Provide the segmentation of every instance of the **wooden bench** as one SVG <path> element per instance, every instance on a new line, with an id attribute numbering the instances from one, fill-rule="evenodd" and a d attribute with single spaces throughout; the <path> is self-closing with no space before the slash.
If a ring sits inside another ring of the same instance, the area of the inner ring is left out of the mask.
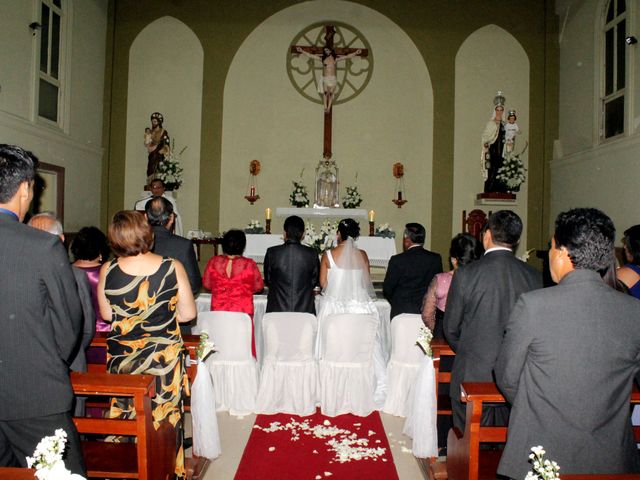
<path id="1" fill-rule="evenodd" d="M 13 480 L 34 480 L 35 476 L 35 469 L 22 468 L 8 467 L 0 467 L 0 479 Z"/>
<path id="2" fill-rule="evenodd" d="M 82 396 L 103 396 L 132 397 L 136 416 L 133 420 L 77 417 L 73 420 L 80 434 L 114 435 L 135 437 L 136 442 L 116 443 L 93 441 L 82 441 L 82 447 L 88 476 L 103 478 L 134 478 L 142 480 L 160 480 L 173 478 L 175 467 L 175 429 L 165 421 L 157 431 L 153 425 L 151 400 L 155 394 L 155 377 L 151 375 L 119 375 L 104 373 L 80 373 L 72 372 L 71 379 L 74 394 Z"/>
<path id="3" fill-rule="evenodd" d="M 447 478 L 451 480 L 474 480 L 495 479 L 498 465 L 502 450 L 480 450 L 480 443 L 505 443 L 507 436 L 507 427 L 484 426 L 480 424 L 483 406 L 488 403 L 506 403 L 504 398 L 493 382 L 464 382 L 461 388 L 461 400 L 466 403 L 466 421 L 464 434 L 454 428 L 449 431 L 448 438 L 448 453 L 446 462 Z M 570 479 L 574 480 L 604 478 L 602 475 L 588 476 L 581 475 L 577 476 L 562 475 L 562 479 Z M 640 391 L 634 386 L 631 397 L 631 404 L 640 403 Z M 626 478 L 614 474 L 610 479 L 619 479 Z M 634 432 L 638 440 L 640 431 L 636 428 Z"/>
<path id="4" fill-rule="evenodd" d="M 185 459 L 185 467 L 187 471 L 187 476 L 189 479 L 196 480 L 204 475 L 209 462 L 206 458 L 194 456 Z M 196 350 L 200 342 L 200 335 L 183 335 L 183 341 L 184 345 L 189 355 L 189 358 L 193 360 L 197 358 Z M 91 343 L 90 347 L 107 350 L 107 332 L 97 332 Z M 193 383 L 197 374 L 197 362 L 191 361 L 187 361 L 187 374 L 190 385 Z M 108 408 L 108 400 L 104 398 L 96 401 L 88 401 L 86 405 L 89 407 Z M 88 364 L 88 371 L 93 372 L 102 373 L 106 372 L 106 364 Z M 185 411 L 190 411 L 190 403 L 188 397 L 185 401 Z"/>

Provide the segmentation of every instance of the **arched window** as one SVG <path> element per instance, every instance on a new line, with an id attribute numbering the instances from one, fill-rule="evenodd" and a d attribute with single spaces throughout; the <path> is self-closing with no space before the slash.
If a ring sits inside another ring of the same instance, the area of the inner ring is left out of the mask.
<path id="1" fill-rule="evenodd" d="M 603 140 L 625 134 L 625 93 L 627 70 L 626 42 L 627 34 L 627 9 L 626 0 L 609 0 L 605 7 L 602 22 L 602 72 L 600 96 L 601 100 L 601 113 L 600 136 Z"/>

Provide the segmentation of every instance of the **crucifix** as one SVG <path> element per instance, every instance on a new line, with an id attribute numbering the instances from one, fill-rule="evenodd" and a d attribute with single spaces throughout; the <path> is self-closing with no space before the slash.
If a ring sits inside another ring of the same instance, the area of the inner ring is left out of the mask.
<path id="1" fill-rule="evenodd" d="M 368 50 L 345 47 L 334 47 L 334 37 L 336 30 L 334 26 L 330 25 L 325 25 L 325 44 L 320 46 L 298 45 L 292 45 L 290 49 L 291 53 L 295 55 L 302 54 L 312 59 L 322 62 L 322 89 L 324 104 L 324 127 L 323 158 L 331 160 L 332 154 L 332 107 L 335 94 L 338 86 L 336 73 L 338 63 L 357 56 L 364 58 L 368 56 Z"/>

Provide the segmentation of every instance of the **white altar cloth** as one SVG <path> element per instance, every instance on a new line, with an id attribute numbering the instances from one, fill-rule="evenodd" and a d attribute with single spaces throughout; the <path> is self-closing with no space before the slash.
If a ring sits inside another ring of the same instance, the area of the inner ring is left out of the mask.
<path id="1" fill-rule="evenodd" d="M 388 362 L 390 355 L 391 342 L 390 305 L 385 299 L 376 299 L 374 302 L 378 312 L 378 317 L 380 324 L 379 328 L 382 354 L 385 364 Z M 267 295 L 254 295 L 254 327 L 257 361 L 259 365 L 262 363 L 263 353 L 262 320 L 266 310 L 267 300 Z M 197 310 L 200 312 L 209 311 L 211 303 L 211 294 L 207 293 L 201 293 L 196 300 Z M 316 309 L 318 306 L 319 295 L 316 299 Z M 215 342 L 215 338 L 211 339 Z"/>
<path id="2" fill-rule="evenodd" d="M 316 217 L 325 218 L 368 218 L 368 214 L 367 210 L 363 209 L 328 208 L 307 208 L 285 207 L 277 207 L 275 213 L 277 217 L 286 217 L 294 215 L 304 218 Z"/>
<path id="3" fill-rule="evenodd" d="M 369 258 L 371 266 L 380 267 L 386 267 L 391 256 L 396 255 L 396 247 L 394 239 L 389 238 L 366 236 L 360 236 L 356 243 L 358 247 L 366 252 Z M 244 256 L 252 259 L 258 263 L 263 263 L 266 250 L 270 247 L 282 244 L 284 242 L 282 234 L 246 234 L 247 243 Z"/>

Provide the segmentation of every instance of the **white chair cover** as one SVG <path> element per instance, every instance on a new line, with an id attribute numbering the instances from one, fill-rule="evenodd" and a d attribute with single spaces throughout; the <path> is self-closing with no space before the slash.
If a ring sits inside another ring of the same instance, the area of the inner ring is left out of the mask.
<path id="1" fill-rule="evenodd" d="M 251 352 L 251 337 L 252 333 L 251 318 L 245 313 L 217 311 L 199 312 L 196 326 L 193 331 L 197 334 L 206 331 L 216 346 L 217 351 L 208 356 L 205 361 L 211 373 L 215 390 L 216 411 L 229 411 L 231 415 L 243 416 L 254 412 L 258 378 L 256 361 Z"/>
<path id="2" fill-rule="evenodd" d="M 392 344 L 391 357 L 386 369 L 387 383 L 387 395 L 383 410 L 386 413 L 397 416 L 406 417 L 409 412 L 410 398 L 420 365 L 424 353 L 416 343 L 419 334 L 419 330 L 423 323 L 420 314 L 401 314 L 394 317 L 391 323 L 391 338 Z"/>
<path id="3" fill-rule="evenodd" d="M 198 368 L 198 372 L 191 388 L 191 410 L 193 431 L 192 435 L 193 439 L 193 454 L 197 456 L 207 458 L 212 460 L 218 457 L 221 453 L 221 447 L 217 419 L 215 409 L 215 393 L 210 373 L 206 363 L 199 363 Z"/>
<path id="4" fill-rule="evenodd" d="M 308 313 L 274 312 L 263 315 L 262 325 L 264 344 L 264 355 L 256 404 L 256 413 L 265 414 L 285 413 L 306 416 L 315 413 L 319 390 L 318 367 L 314 355 L 314 347 L 317 324 L 316 316 Z"/>
<path id="5" fill-rule="evenodd" d="M 423 354 L 418 375 L 411 396 L 411 405 L 404 426 L 403 433 L 413 439 L 412 451 L 414 456 L 421 458 L 438 457 L 437 432 L 437 401 L 435 389 L 435 371 L 432 358 Z"/>
<path id="6" fill-rule="evenodd" d="M 367 416 L 376 408 L 373 399 L 375 384 L 373 361 L 373 350 L 379 321 L 373 316 L 364 314 L 337 314 L 326 317 L 322 332 L 321 345 L 323 356 L 319 363 L 321 392 L 320 404 L 322 413 L 328 416 L 336 416 L 341 414 L 350 413 L 360 416 Z"/>

